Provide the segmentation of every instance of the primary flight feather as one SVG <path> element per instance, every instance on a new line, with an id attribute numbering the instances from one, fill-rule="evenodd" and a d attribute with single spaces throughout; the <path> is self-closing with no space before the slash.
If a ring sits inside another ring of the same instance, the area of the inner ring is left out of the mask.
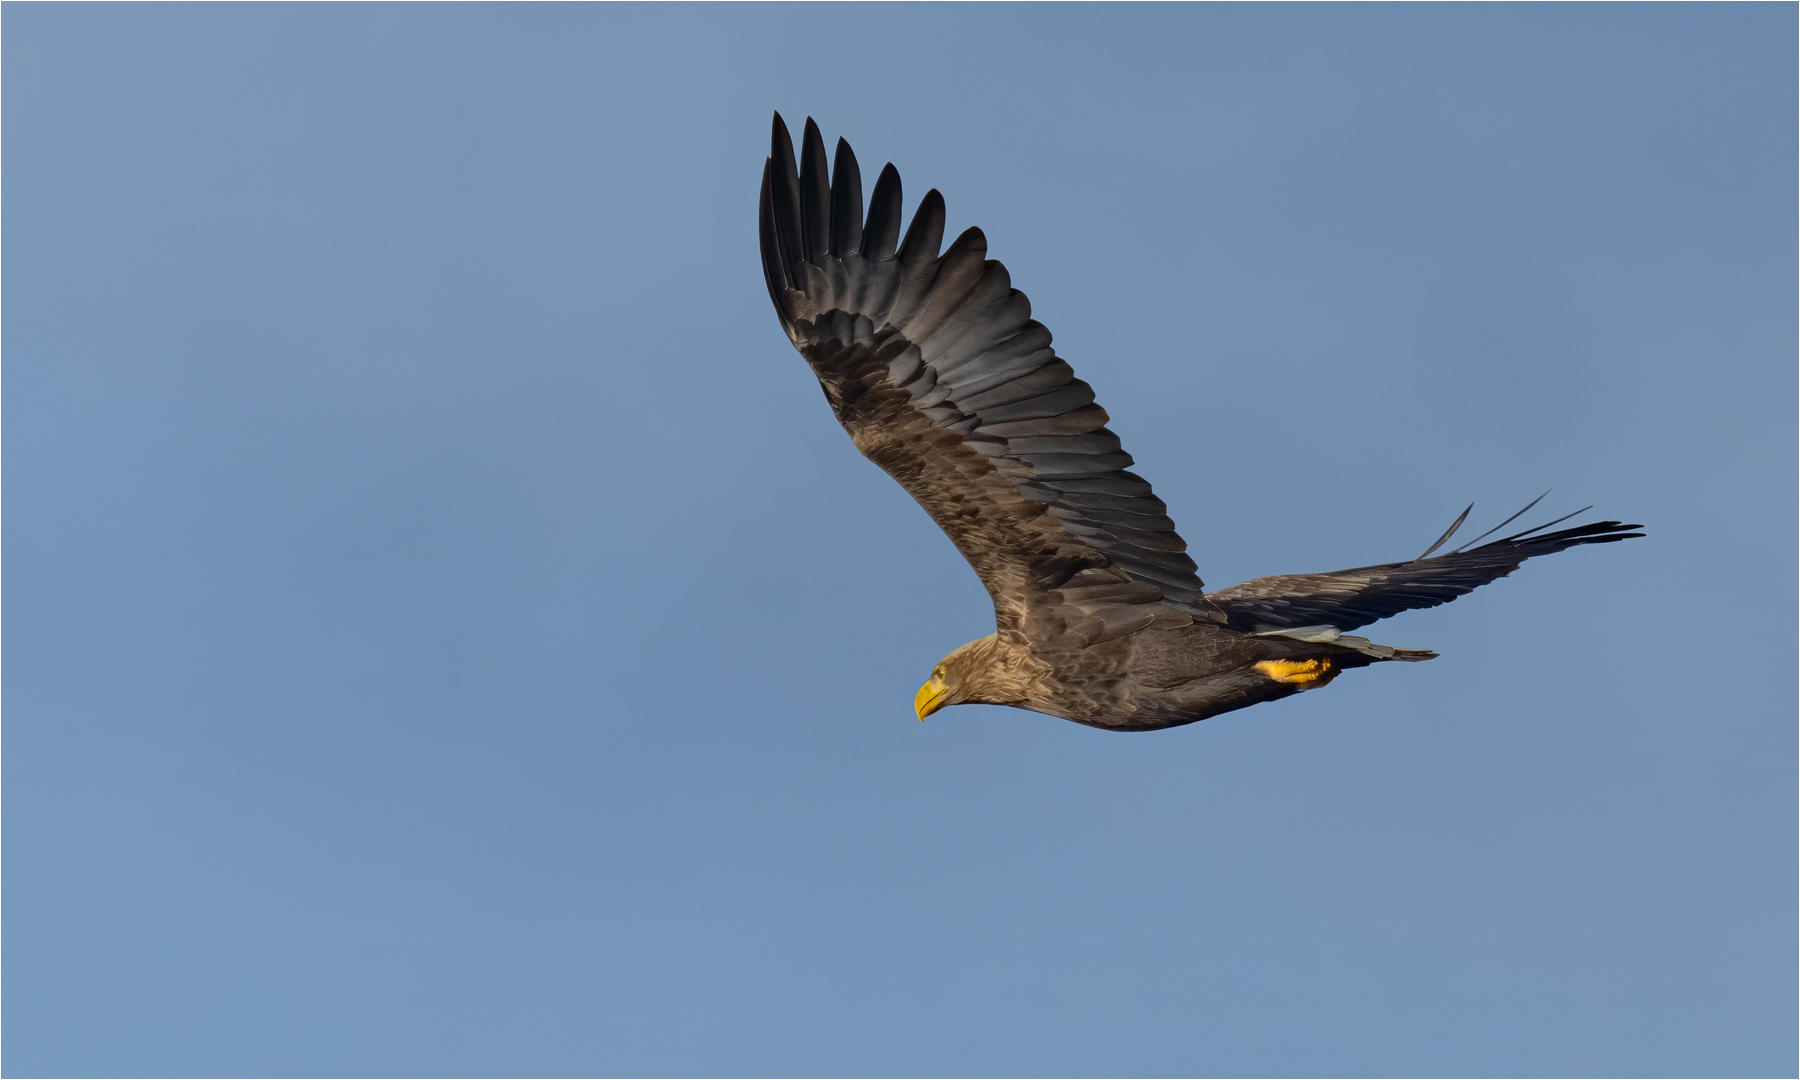
<path id="1" fill-rule="evenodd" d="M 1163 503 L 1131 466 L 1091 388 L 1051 349 L 1051 337 L 974 227 L 941 252 L 945 204 L 936 189 L 927 193 L 902 236 L 901 178 L 890 163 L 877 178 L 865 215 L 861 176 L 850 146 L 840 139 L 831 163 L 815 122 L 806 122 L 798 162 L 787 127 L 777 113 L 761 191 L 759 223 L 764 275 L 782 327 L 818 377 L 831 408 L 857 447 L 913 495 L 973 566 L 995 604 L 996 632 L 951 651 L 915 697 L 919 718 L 954 703 L 1007 704 L 1110 730 L 1141 731 L 1180 725 L 1325 685 L 1342 670 L 1380 662 L 1430 660 L 1435 653 L 1382 646 L 1344 632 L 1405 610 L 1437 606 L 1507 574 L 1533 556 L 1644 535 L 1614 520 L 1543 534 L 1552 524 L 1429 558 L 1461 523 L 1418 559 L 1326 573 L 1265 577 L 1208 594 Z"/>

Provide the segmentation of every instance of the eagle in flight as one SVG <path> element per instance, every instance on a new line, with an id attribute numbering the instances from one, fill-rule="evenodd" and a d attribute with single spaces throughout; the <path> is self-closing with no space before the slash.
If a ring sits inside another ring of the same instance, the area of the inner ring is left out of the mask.
<path id="1" fill-rule="evenodd" d="M 865 215 L 861 176 L 852 150 L 841 138 L 830 166 L 818 127 L 808 118 L 797 163 L 789 131 L 777 113 L 760 198 L 760 247 L 769 293 L 784 331 L 813 370 L 836 417 L 859 450 L 911 494 L 970 562 L 993 600 L 996 632 L 956 648 L 938 663 L 914 701 L 920 719 L 945 706 L 969 703 L 1015 706 L 1116 732 L 1175 727 L 1326 685 L 1343 670 L 1382 662 L 1431 660 L 1433 652 L 1387 647 L 1347 632 L 1402 611 L 1439 605 L 1516 570 L 1527 558 L 1639 536 L 1638 526 L 1606 521 L 1545 533 L 1565 519 L 1473 547 L 1483 537 L 1434 557 L 1467 516 L 1417 559 L 1330 572 L 1266 577 L 1207 593 L 1164 504 L 1138 474 L 1091 390 L 1051 348 L 1051 337 L 974 227 L 943 249 L 945 202 L 935 189 L 925 195 L 904 234 L 900 177 L 891 163 L 879 173 Z"/>

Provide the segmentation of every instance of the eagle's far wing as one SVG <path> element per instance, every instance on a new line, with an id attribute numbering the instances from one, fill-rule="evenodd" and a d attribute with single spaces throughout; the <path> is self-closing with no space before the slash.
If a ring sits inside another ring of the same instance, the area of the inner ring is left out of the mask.
<path id="1" fill-rule="evenodd" d="M 1586 544 L 1605 543 L 1642 536 L 1639 525 L 1604 521 L 1531 538 L 1536 529 L 1464 551 L 1458 550 L 1442 556 L 1322 573 L 1259 578 L 1208 594 L 1208 598 L 1228 614 L 1231 626 L 1249 633 L 1267 633 L 1309 628 L 1352 630 L 1403 611 L 1438 606 L 1519 569 L 1525 560 Z"/>
<path id="2" fill-rule="evenodd" d="M 1058 628 L 1085 643 L 1115 638 L 1152 624 L 1224 617 L 1205 600 L 1195 566 L 1149 483 L 1125 469 L 1132 464 L 1088 386 L 1052 351 L 1050 331 L 1030 317 L 1029 303 L 999 262 L 987 260 L 984 234 L 971 227 L 939 255 L 945 220 L 943 200 L 935 189 L 925 196 L 902 240 L 901 184 L 891 163 L 879 175 L 864 219 L 860 173 L 850 147 L 840 139 L 831 176 L 818 127 L 807 120 L 798 170 L 788 130 L 778 114 L 761 191 L 760 238 L 766 281 L 783 328 L 818 377 L 835 414 L 860 450 L 901 484 L 952 539 L 992 595 L 1000 630 L 1019 630 L 1030 615 L 1056 611 Z"/>

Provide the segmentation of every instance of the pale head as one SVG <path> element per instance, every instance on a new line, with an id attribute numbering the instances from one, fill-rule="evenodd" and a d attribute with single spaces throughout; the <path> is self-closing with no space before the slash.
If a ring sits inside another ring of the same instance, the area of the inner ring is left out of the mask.
<path id="1" fill-rule="evenodd" d="M 991 634 L 956 648 L 934 667 L 932 675 L 915 696 L 915 710 L 920 720 L 946 706 L 961 704 L 1019 705 L 1028 701 L 1047 668 L 1032 658 L 1027 647 L 1003 640 L 998 634 Z"/>

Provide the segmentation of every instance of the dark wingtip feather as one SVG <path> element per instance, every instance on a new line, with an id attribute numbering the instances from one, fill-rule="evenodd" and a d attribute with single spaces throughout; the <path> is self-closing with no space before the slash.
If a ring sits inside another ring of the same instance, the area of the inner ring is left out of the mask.
<path id="1" fill-rule="evenodd" d="M 801 256 L 799 187 L 793 144 L 786 124 L 777 111 L 773 119 L 771 138 L 771 156 L 768 169 L 770 184 L 768 208 L 770 212 L 775 259 L 781 264 L 783 280 L 790 285 L 796 280 L 794 269 Z"/>
<path id="2" fill-rule="evenodd" d="M 787 320 L 787 311 L 782 299 L 782 291 L 791 285 L 788 270 L 781 257 L 775 222 L 773 186 L 774 158 L 766 159 L 760 192 L 758 221 L 760 250 L 766 281 L 772 302 L 784 324 Z"/>
<path id="3" fill-rule="evenodd" d="M 1643 528 L 1640 524 L 1628 524 L 1613 520 L 1592 523 L 1521 541 L 1524 546 L 1551 543 L 1564 543 L 1573 541 L 1586 542 L 1589 538 Z"/>
<path id="4" fill-rule="evenodd" d="M 1561 519 L 1535 529 L 1484 545 L 1474 551 L 1478 552 L 1500 547 L 1510 549 L 1524 558 L 1560 551 L 1575 546 L 1644 537 L 1645 533 L 1632 531 L 1642 529 L 1643 525 L 1623 523 L 1615 520 L 1596 522 L 1542 535 L 1532 535 L 1573 515 L 1567 515 Z"/>
<path id="5" fill-rule="evenodd" d="M 828 164 L 821 134 L 814 120 L 809 117 L 804 127 L 799 174 L 802 246 L 805 260 L 821 265 L 829 252 L 830 214 L 830 193 Z"/>
<path id="6" fill-rule="evenodd" d="M 860 171 L 854 153 L 846 140 L 839 138 L 835 152 L 831 188 L 831 253 L 841 258 L 859 252 L 863 241 L 862 193 Z"/>
<path id="7" fill-rule="evenodd" d="M 941 194 L 934 188 L 927 192 L 915 213 L 900 249 L 899 258 L 910 265 L 937 259 L 945 226 L 945 205 Z"/>
<path id="8" fill-rule="evenodd" d="M 1516 533 L 1494 542 L 1500 544 L 1516 541 L 1542 531 L 1571 518 L 1592 509 L 1591 504 L 1545 524 Z"/>
<path id="9" fill-rule="evenodd" d="M 984 232 L 978 227 L 970 227 L 960 234 L 944 253 L 946 257 L 973 252 L 986 253 L 988 246 Z"/>
<path id="10" fill-rule="evenodd" d="M 899 174 L 892 164 L 888 163 L 881 172 L 869 201 L 867 218 L 864 224 L 863 255 L 872 261 L 883 261 L 895 255 L 903 212 L 901 182 Z"/>

